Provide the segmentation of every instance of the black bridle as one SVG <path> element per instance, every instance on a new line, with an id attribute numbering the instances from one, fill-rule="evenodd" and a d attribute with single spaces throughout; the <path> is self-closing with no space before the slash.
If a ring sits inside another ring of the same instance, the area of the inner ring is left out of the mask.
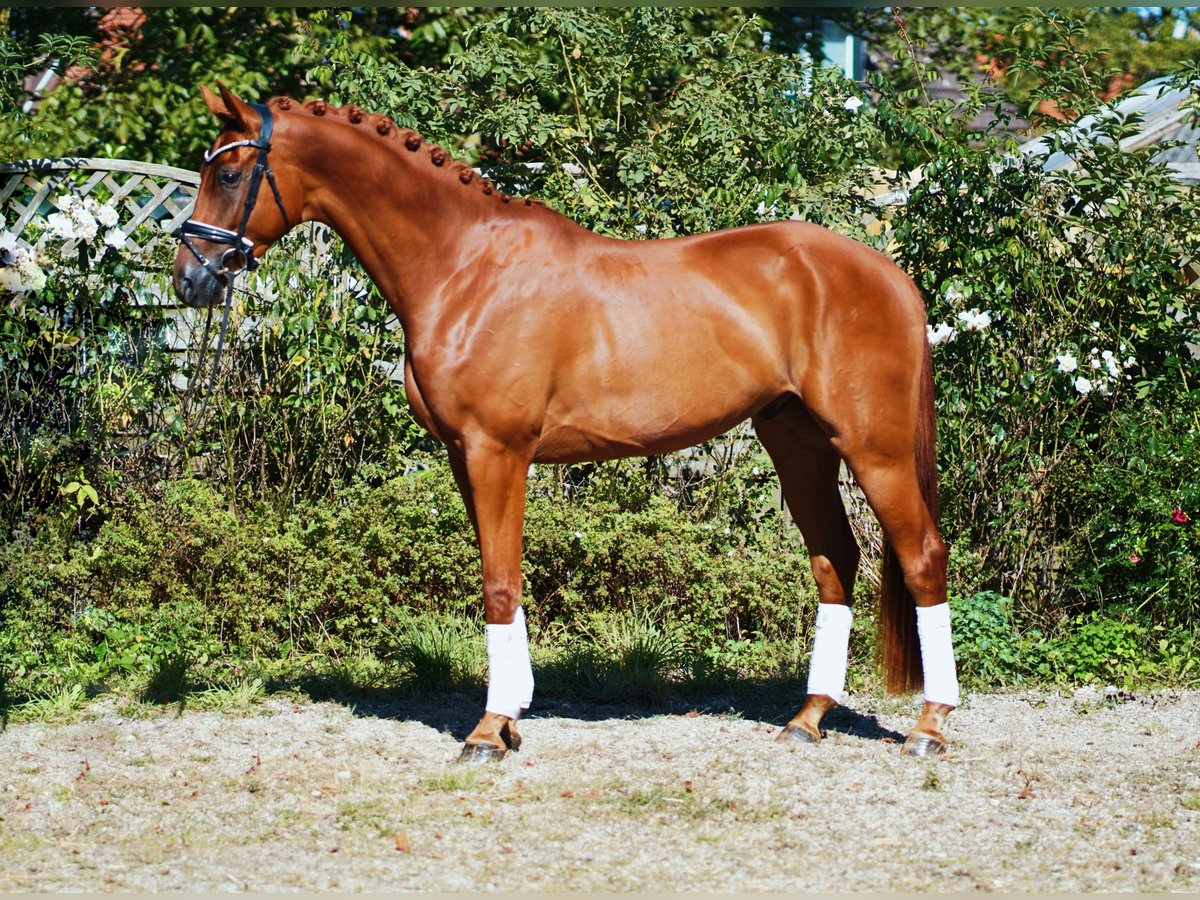
<path id="1" fill-rule="evenodd" d="M 253 253 L 254 242 L 244 236 L 248 221 L 255 207 L 262 180 L 265 176 L 282 216 L 286 231 L 291 229 L 291 223 L 268 161 L 273 124 L 272 114 L 265 104 L 251 103 L 251 107 L 259 113 L 261 121 L 259 138 L 232 142 L 212 151 L 204 151 L 204 164 L 208 166 L 223 153 L 242 147 L 257 147 L 258 154 L 251 176 L 240 223 L 237 232 L 188 218 L 182 225 L 178 233 L 181 240 L 207 272 L 227 284 L 227 295 L 231 296 L 233 276 L 241 271 L 253 271 L 259 264 Z M 212 243 L 232 245 L 222 255 L 219 267 L 206 257 L 188 238 L 195 237 Z M 241 264 L 236 271 L 230 267 Z"/>
<path id="2" fill-rule="evenodd" d="M 181 241 L 210 275 L 225 284 L 224 308 L 209 386 L 210 391 L 215 381 L 231 310 L 234 287 L 234 276 L 240 272 L 255 270 L 259 264 L 253 253 L 254 243 L 244 235 L 250 217 L 256 205 L 259 191 L 264 176 L 268 182 L 287 231 L 291 229 L 291 223 L 268 161 L 274 118 L 265 104 L 251 103 L 251 107 L 261 116 L 260 134 L 257 139 L 246 139 L 229 143 L 213 151 L 206 150 L 203 157 L 205 167 L 209 165 L 222 154 L 241 147 L 254 147 L 259 151 L 251 175 L 237 232 L 188 218 L 180 227 L 178 233 Z M 195 237 L 212 243 L 232 245 L 222 254 L 219 267 L 204 255 L 188 238 Z M 206 325 L 205 341 L 201 353 L 202 361 L 208 334 Z M 230 268 L 240 263 L 240 268 Z"/>

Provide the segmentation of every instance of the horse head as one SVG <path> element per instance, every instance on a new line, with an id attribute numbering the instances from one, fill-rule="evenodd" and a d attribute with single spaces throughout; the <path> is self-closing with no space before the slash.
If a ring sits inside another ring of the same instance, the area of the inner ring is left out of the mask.
<path id="1" fill-rule="evenodd" d="M 202 86 L 205 104 L 221 123 L 221 130 L 212 148 L 205 153 L 199 190 L 192 217 L 179 228 L 182 244 L 177 253 L 173 269 L 174 290 L 183 303 L 196 308 L 217 304 L 236 273 L 256 269 L 258 258 L 297 221 L 298 214 L 289 214 L 287 196 L 291 196 L 293 209 L 299 209 L 298 186 L 291 186 L 285 172 L 278 180 L 271 166 L 270 152 L 275 118 L 266 105 L 245 103 L 218 81 L 219 95 Z M 275 202 L 260 202 L 259 192 L 265 179 Z"/>

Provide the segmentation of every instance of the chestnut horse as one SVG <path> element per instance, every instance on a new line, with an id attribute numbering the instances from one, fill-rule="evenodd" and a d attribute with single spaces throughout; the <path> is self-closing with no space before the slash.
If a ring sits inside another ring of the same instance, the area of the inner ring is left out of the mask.
<path id="1" fill-rule="evenodd" d="M 206 159 L 193 219 L 186 224 L 173 272 L 177 295 L 194 308 L 218 304 L 233 279 L 297 222 L 320 220 L 339 233 L 392 307 L 406 334 L 405 387 L 415 418 L 448 449 L 450 464 L 476 533 L 481 555 L 489 663 L 488 699 L 482 719 L 467 738 L 460 760 L 497 758 L 520 743 L 515 721 L 532 700 L 533 682 L 521 596 L 522 533 L 528 469 L 533 462 L 564 463 L 666 453 L 702 442 L 749 418 L 778 471 L 783 494 L 804 539 L 821 597 L 808 696 L 780 737 L 817 743 L 822 715 L 839 701 L 844 682 L 851 599 L 860 555 L 838 492 L 838 465 L 845 460 L 881 523 L 887 545 L 881 605 L 884 683 L 894 693 L 925 685 L 925 705 L 903 748 L 915 756 L 945 751 L 944 720 L 958 700 L 946 602 L 946 549 L 938 533 L 932 384 L 923 297 L 899 267 L 879 252 L 811 223 L 773 222 L 674 239 L 625 241 L 600 236 L 535 201 L 511 198 L 411 130 L 360 109 L 280 98 L 248 105 L 221 84 L 219 95 L 204 89 L 205 102 L 223 126 Z M 258 198 L 264 175 L 273 196 Z M 920 614 L 935 623 L 929 641 Z"/>

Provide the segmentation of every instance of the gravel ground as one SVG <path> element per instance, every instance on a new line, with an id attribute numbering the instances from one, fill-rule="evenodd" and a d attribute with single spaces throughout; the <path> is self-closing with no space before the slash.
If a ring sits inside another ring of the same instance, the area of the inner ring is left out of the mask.
<path id="1" fill-rule="evenodd" d="M 950 719 L 951 752 L 939 761 L 901 758 L 898 745 L 919 704 L 857 695 L 827 718 L 828 738 L 818 746 L 785 746 L 771 742 L 787 712 L 718 700 L 699 711 L 659 714 L 559 703 L 526 720 L 523 752 L 487 766 L 452 766 L 476 698 L 442 698 L 438 707 L 371 708 L 273 698 L 242 716 L 193 711 L 130 719 L 108 701 L 93 702 L 74 725 L 12 724 L 0 737 L 0 891 L 235 890 L 784 890 L 1053 891 L 1200 890 L 1200 691 L 1130 695 L 1091 689 L 1070 695 L 1022 693 L 971 697 Z"/>

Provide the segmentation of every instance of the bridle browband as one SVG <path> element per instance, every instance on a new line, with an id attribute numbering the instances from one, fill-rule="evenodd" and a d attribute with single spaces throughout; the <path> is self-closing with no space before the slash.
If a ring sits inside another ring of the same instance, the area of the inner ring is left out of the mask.
<path id="1" fill-rule="evenodd" d="M 212 151 L 204 151 L 204 165 L 209 165 L 222 154 L 241 147 L 256 147 L 258 154 L 251 176 L 238 231 L 234 231 L 191 219 L 186 220 L 180 227 L 178 233 L 182 242 L 210 274 L 232 287 L 232 275 L 242 271 L 252 271 L 258 267 L 258 261 L 253 254 L 254 242 L 244 236 L 248 221 L 255 207 L 260 186 L 265 175 L 283 219 L 286 231 L 291 229 L 291 223 L 268 161 L 273 124 L 272 114 L 266 104 L 250 103 L 251 107 L 259 113 L 261 121 L 259 138 L 232 142 Z M 219 267 L 206 257 L 188 238 L 195 237 L 212 243 L 232 245 L 222 255 Z M 230 268 L 240 262 L 241 266 L 236 271 Z"/>

